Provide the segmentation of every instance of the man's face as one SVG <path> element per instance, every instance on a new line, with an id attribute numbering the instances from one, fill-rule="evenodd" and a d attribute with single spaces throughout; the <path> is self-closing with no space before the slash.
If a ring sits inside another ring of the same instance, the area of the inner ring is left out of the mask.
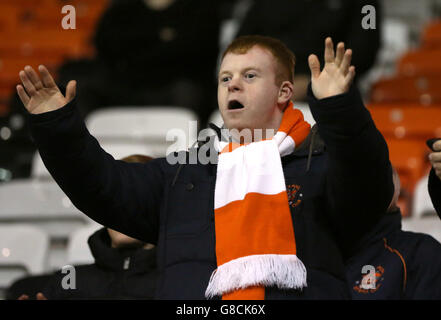
<path id="1" fill-rule="evenodd" d="M 234 129 L 241 130 L 246 128 L 253 129 L 267 129 L 271 128 L 277 130 L 281 120 L 280 110 L 278 106 L 278 100 L 279 88 L 276 84 L 275 80 L 276 76 L 276 63 L 275 59 L 270 52 L 257 46 L 253 46 L 246 54 L 240 54 L 228 53 L 224 58 L 221 64 L 218 82 L 218 102 L 220 111 L 226 127 L 229 129 Z"/>

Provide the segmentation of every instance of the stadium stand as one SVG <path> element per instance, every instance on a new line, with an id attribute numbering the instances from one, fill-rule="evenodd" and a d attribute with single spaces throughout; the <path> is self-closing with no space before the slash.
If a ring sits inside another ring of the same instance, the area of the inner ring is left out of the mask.
<path id="1" fill-rule="evenodd" d="M 67 249 L 67 264 L 71 265 L 75 265 L 88 264 L 94 263 L 94 259 L 90 251 L 88 244 L 88 239 L 94 232 L 103 227 L 97 223 L 93 223 L 89 225 L 78 229 L 71 233 L 69 237 Z"/>
<path id="2" fill-rule="evenodd" d="M 21 224 L 12 225 L 6 224 L 0 224 L 0 295 L 2 295 L 5 289 L 15 280 L 26 275 L 43 273 L 46 269 L 47 256 L 49 247 L 49 238 L 46 233 L 36 227 L 31 225 Z"/>
<path id="3" fill-rule="evenodd" d="M 428 184 L 428 175 L 425 175 L 418 181 L 415 187 L 413 207 L 412 211 L 415 218 L 422 218 L 430 216 L 436 217 L 436 212 L 434 208 L 427 188 Z"/>
<path id="4" fill-rule="evenodd" d="M 378 56 L 373 83 L 366 98 L 371 113 L 378 128 L 385 137 L 389 147 L 392 164 L 396 167 L 401 179 L 402 193 L 399 202 L 403 216 L 403 230 L 428 233 L 441 242 L 441 220 L 435 216 L 427 192 L 427 155 L 429 151 L 425 145 L 425 139 L 441 135 L 441 22 L 431 14 L 430 0 L 384 0 L 383 46 Z M 68 264 L 92 262 L 86 239 L 99 226 L 75 208 L 51 178 L 37 152 L 33 160 L 30 178 L 0 183 L 0 291 L 20 275 L 42 273 Z M 68 3 L 75 6 L 77 15 L 76 30 L 64 30 L 60 27 L 61 9 L 67 2 L 59 0 L 1 0 L 0 5 L 0 98 L 0 117 L 10 112 L 8 102 L 19 80 L 18 73 L 26 64 L 35 67 L 40 64 L 46 64 L 56 76 L 57 67 L 67 59 L 93 56 L 94 51 L 90 44 L 90 39 L 98 18 L 111 0 L 73 0 Z M 116 106 L 91 113 L 86 119 L 88 128 L 97 138 L 105 150 L 117 159 L 133 153 L 150 155 L 154 157 L 164 156 L 171 143 L 164 143 L 168 128 L 181 128 L 188 138 L 188 120 L 196 120 L 196 116 L 188 110 L 154 107 L 147 110 L 137 107 L 123 109 Z M 240 21 L 250 4 L 249 0 L 239 1 L 234 16 L 224 24 L 224 32 L 219 41 L 223 49 L 237 30 Z M 307 105 L 294 103 L 303 112 L 306 122 L 315 123 Z M 219 112 L 215 110 L 210 119 L 217 125 L 223 124 Z M 187 141 L 179 149 L 190 146 L 192 141 Z"/>
<path id="5" fill-rule="evenodd" d="M 86 124 L 91 134 L 95 136 L 99 142 L 108 144 L 117 142 L 129 144 L 136 143 L 143 143 L 152 150 L 151 156 L 156 157 L 166 156 L 167 149 L 173 145 L 177 147 L 172 151 L 183 150 L 192 145 L 197 140 L 197 115 L 191 111 L 180 107 L 169 107 L 163 108 L 159 106 L 155 107 L 152 106 L 148 108 L 134 107 L 125 107 L 121 108 L 115 107 L 97 110 L 88 115 L 86 119 Z M 180 137 L 175 144 L 176 134 Z"/>

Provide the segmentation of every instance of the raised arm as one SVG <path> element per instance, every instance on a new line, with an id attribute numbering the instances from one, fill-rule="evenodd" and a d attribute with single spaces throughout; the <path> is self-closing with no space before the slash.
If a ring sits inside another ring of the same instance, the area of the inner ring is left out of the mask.
<path id="1" fill-rule="evenodd" d="M 380 217 L 386 210 L 392 198 L 393 192 L 392 172 L 386 143 L 380 132 L 376 128 L 368 110 L 364 106 L 360 95 L 355 87 L 351 86 L 355 73 L 355 67 L 351 66 L 352 50 L 345 50 L 343 43 L 339 43 L 335 54 L 331 38 L 327 38 L 325 42 L 325 66 L 321 72 L 318 58 L 312 54 L 309 58 L 309 63 L 312 75 L 310 93 L 310 103 L 311 111 L 317 123 L 320 135 L 325 142 L 329 158 L 326 185 L 326 210 L 329 214 L 329 221 L 333 227 L 345 255 L 351 254 L 352 244 L 373 227 Z"/>
<path id="2" fill-rule="evenodd" d="M 432 165 L 432 168 L 429 175 L 429 181 L 428 188 L 431 199 L 435 209 L 440 217 L 441 219 L 441 139 L 434 142 L 432 147 L 433 151 L 429 156 L 430 161 Z"/>
<path id="3" fill-rule="evenodd" d="M 141 240 L 153 243 L 157 243 L 159 207 L 161 202 L 163 189 L 163 170 L 160 159 L 144 164 L 119 162 L 104 151 L 89 133 L 75 106 L 75 81 L 69 81 L 64 97 L 45 67 L 39 66 L 41 79 L 32 68 L 28 66 L 19 74 L 23 85 L 16 86 L 19 96 L 29 113 L 31 133 L 46 166 L 55 180 L 77 208 L 96 221 L 106 226 Z"/>

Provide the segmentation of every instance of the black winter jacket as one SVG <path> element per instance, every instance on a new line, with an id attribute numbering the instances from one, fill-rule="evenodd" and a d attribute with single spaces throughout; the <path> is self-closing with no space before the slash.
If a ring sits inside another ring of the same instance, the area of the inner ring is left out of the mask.
<path id="1" fill-rule="evenodd" d="M 153 299 L 155 291 L 158 274 L 156 264 L 156 248 L 149 249 L 137 248 L 126 248 L 122 249 L 112 248 L 110 238 L 106 229 L 102 228 L 94 233 L 88 240 L 89 247 L 95 260 L 95 264 L 75 266 L 75 276 L 65 280 L 67 284 L 72 285 L 73 278 L 75 281 L 75 289 L 63 289 L 62 283 L 64 277 L 72 275 L 69 270 L 67 273 L 58 272 L 52 277 L 42 292 L 49 299 Z"/>
<path id="2" fill-rule="evenodd" d="M 429 193 L 434 207 L 440 218 L 441 218 L 441 181 L 435 173 L 434 169 L 432 168 L 429 175 L 428 188 Z"/>
<path id="3" fill-rule="evenodd" d="M 441 244 L 432 237 L 426 234 L 401 231 L 401 213 L 399 209 L 382 217 L 380 221 L 375 228 L 361 239 L 356 246 L 356 254 L 347 261 L 347 278 L 352 298 L 357 300 L 400 299 L 441 299 Z M 362 269 L 366 264 L 375 268 L 376 278 L 374 285 L 371 289 L 363 288 L 362 281 Z"/>
<path id="4" fill-rule="evenodd" d="M 214 191 L 216 175 L 216 164 L 201 164 L 171 165 L 163 158 L 153 160 L 146 164 L 130 163 L 115 160 L 101 148 L 95 138 L 90 135 L 76 109 L 74 101 L 52 112 L 30 116 L 31 131 L 44 162 L 54 178 L 78 209 L 101 224 L 143 241 L 158 244 L 158 264 L 160 275 L 156 297 L 160 299 L 205 299 L 204 293 L 211 275 L 216 268 L 214 210 Z M 316 130 L 312 130 L 310 136 L 294 154 L 284 157 L 282 161 L 296 238 L 297 254 L 306 266 L 308 287 L 301 291 L 266 288 L 266 299 L 336 299 L 349 298 L 345 276 L 344 257 L 352 254 L 351 244 L 376 224 L 381 212 L 385 212 L 393 193 L 392 175 L 386 143 L 374 124 L 368 111 L 364 106 L 358 91 L 354 86 L 348 93 L 316 101 L 309 87 L 311 111 L 317 123 L 318 132 L 325 144 L 319 142 Z"/>

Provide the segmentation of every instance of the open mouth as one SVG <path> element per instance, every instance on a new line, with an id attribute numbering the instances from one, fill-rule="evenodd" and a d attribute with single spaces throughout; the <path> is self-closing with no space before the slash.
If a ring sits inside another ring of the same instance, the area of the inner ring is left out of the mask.
<path id="1" fill-rule="evenodd" d="M 228 106 L 228 110 L 235 110 L 242 109 L 244 108 L 243 104 L 240 103 L 240 102 L 236 100 L 233 100 L 229 102 Z"/>

